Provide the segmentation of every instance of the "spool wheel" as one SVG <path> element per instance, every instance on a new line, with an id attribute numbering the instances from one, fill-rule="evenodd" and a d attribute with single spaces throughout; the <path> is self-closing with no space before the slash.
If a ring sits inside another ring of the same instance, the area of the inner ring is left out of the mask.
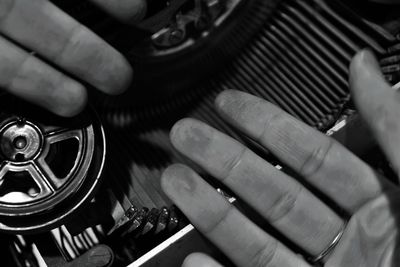
<path id="1" fill-rule="evenodd" d="M 0 231 L 15 233 L 35 232 L 52 228 L 63 223 L 67 217 L 92 198 L 93 194 L 99 183 L 103 166 L 105 153 L 105 140 L 103 130 L 92 111 L 88 111 L 80 117 L 69 120 L 57 118 L 33 107 L 30 113 L 27 103 L 20 104 L 23 108 L 13 108 L 22 114 L 15 114 L 3 111 L 0 116 Z M 9 97 L 2 96 L 0 101 L 5 103 L 4 99 Z M 39 118 L 47 118 L 46 122 Z M 1 105 L 3 109 L 7 105 Z M 12 98 L 15 102 L 20 102 Z"/>

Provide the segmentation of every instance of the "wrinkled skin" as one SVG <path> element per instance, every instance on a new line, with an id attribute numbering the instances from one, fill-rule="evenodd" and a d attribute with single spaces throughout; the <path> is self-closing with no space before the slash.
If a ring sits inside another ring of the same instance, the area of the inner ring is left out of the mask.
<path id="1" fill-rule="evenodd" d="M 343 233 L 333 249 L 320 262 L 329 267 L 389 267 L 400 266 L 400 242 L 398 234 L 400 226 L 400 188 L 386 178 L 379 175 L 369 166 L 337 142 L 305 125 L 270 103 L 248 94 L 228 89 L 216 98 L 216 111 L 235 127 L 267 149 L 294 171 L 299 174 L 300 178 L 294 178 L 278 170 L 240 143 L 226 135 L 197 120 L 185 119 L 176 123 L 171 132 L 171 140 L 175 148 L 195 162 L 211 175 L 231 189 L 239 201 L 246 202 L 273 227 L 310 255 L 317 256 L 327 248 L 343 229 Z M 304 256 L 296 254 L 269 233 L 268 229 L 261 228 L 222 197 L 192 169 L 183 165 L 172 165 L 163 173 L 162 185 L 165 192 L 187 216 L 195 226 L 238 266 L 257 266 L 276 267 L 313 266 Z M 400 92 L 395 91 L 385 82 L 376 59 L 370 50 L 364 50 L 355 55 L 350 68 L 350 85 L 354 100 L 360 113 L 371 132 L 359 134 L 373 134 L 396 172 L 400 171 Z M 183 267 L 210 266 L 222 266 L 207 255 L 196 253 L 186 257 Z M 350 215 L 347 219 L 338 214 L 332 207 L 313 194 L 315 188 Z M 302 183 L 307 183 L 312 189 L 306 189 Z"/>

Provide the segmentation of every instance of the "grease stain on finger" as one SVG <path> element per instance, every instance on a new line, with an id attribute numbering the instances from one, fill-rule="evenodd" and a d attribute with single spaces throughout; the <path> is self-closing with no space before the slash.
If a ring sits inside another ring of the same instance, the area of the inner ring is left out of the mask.
<path id="1" fill-rule="evenodd" d="M 236 140 L 202 122 L 192 119 L 185 119 L 178 122 L 173 128 L 171 132 L 171 141 L 175 148 L 205 169 L 209 173 L 215 177 L 224 180 L 241 161 L 241 158 L 246 150 L 245 146 Z"/>
<path id="2" fill-rule="evenodd" d="M 190 153 L 198 153 L 199 156 L 207 154 L 207 150 L 211 141 L 211 137 L 212 133 L 208 127 L 200 127 L 199 122 L 193 119 L 184 119 L 177 122 L 172 129 L 170 134 L 171 140 L 174 146 Z"/>
<path id="3" fill-rule="evenodd" d="M 251 132 L 254 139 L 258 139 L 264 132 L 269 117 L 274 116 L 273 114 L 281 112 L 280 110 L 270 103 L 262 99 L 241 91 L 233 90 L 226 90 L 218 95 L 215 101 L 215 105 L 220 114 L 226 118 L 237 127 L 247 132 Z"/>
<path id="4" fill-rule="evenodd" d="M 180 164 L 174 164 L 166 169 L 163 173 L 161 183 L 162 181 L 162 186 L 165 192 L 172 198 L 174 198 L 175 194 L 184 195 L 191 195 L 195 192 L 197 185 L 195 178 L 195 173 L 189 168 L 184 165 Z"/>
<path id="5" fill-rule="evenodd" d="M 194 225 L 202 231 L 206 232 L 222 219 L 231 208 L 230 203 L 212 187 L 201 178 L 198 174 L 188 167 L 181 164 L 176 164 L 167 168 L 164 172 L 162 176 L 161 184 L 164 191 L 171 200 L 181 209 Z"/>

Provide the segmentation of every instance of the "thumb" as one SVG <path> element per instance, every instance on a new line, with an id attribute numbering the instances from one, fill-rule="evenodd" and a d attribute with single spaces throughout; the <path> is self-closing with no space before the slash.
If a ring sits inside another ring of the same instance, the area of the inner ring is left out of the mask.
<path id="1" fill-rule="evenodd" d="M 400 92 L 393 89 L 385 80 L 381 72 L 378 61 L 370 50 L 363 50 L 353 58 L 350 69 L 350 85 L 354 101 L 361 115 L 367 124 L 397 173 L 400 174 Z"/>

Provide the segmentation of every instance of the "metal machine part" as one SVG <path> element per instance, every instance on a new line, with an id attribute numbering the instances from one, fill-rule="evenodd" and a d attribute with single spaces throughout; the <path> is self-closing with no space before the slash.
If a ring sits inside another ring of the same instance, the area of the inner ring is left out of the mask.
<path id="1" fill-rule="evenodd" d="M 105 97 L 101 94 L 92 93 L 96 96 L 96 103 L 102 106 L 113 107 L 144 107 L 177 95 L 186 93 L 210 76 L 217 74 L 227 61 L 232 59 L 250 41 L 274 10 L 275 6 L 279 4 L 280 0 L 265 1 L 259 0 L 183 0 L 160 1 L 163 3 L 168 2 L 163 10 L 157 12 L 137 25 L 122 25 L 97 11 L 95 7 L 87 8 L 87 1 L 67 0 L 54 0 L 55 3 L 89 27 L 123 53 L 130 62 L 135 70 L 135 77 L 131 89 L 121 96 Z"/>
<path id="2" fill-rule="evenodd" d="M 160 189 L 159 180 L 165 167 L 172 163 L 192 164 L 174 150 L 169 141 L 168 133 L 172 125 L 183 117 L 193 117 L 203 121 L 244 143 L 273 164 L 277 163 L 274 157 L 252 143 L 218 116 L 213 107 L 215 96 L 224 89 L 233 88 L 253 94 L 276 104 L 304 122 L 324 132 L 332 126 L 352 108 L 348 85 L 348 65 L 353 55 L 362 47 L 371 47 L 381 59 L 382 68 L 387 80 L 395 85 L 399 80 L 399 20 L 383 20 L 375 16 L 369 16 L 368 10 L 375 15 L 379 14 L 366 1 L 314 0 L 309 1 L 293 0 L 267 0 L 216 1 L 222 5 L 207 27 L 193 27 L 201 15 L 212 12 L 206 4 L 214 1 L 198 1 L 180 0 L 162 1 L 154 0 L 150 2 L 159 6 L 141 24 L 134 27 L 122 25 L 88 7 L 90 1 L 68 0 L 53 0 L 74 16 L 123 52 L 133 65 L 136 73 L 134 87 L 124 96 L 109 98 L 91 98 L 95 103 L 105 128 L 109 149 L 104 173 L 105 177 L 104 186 L 86 212 L 72 220 L 78 227 L 63 226 L 51 232 L 66 260 L 70 261 L 77 258 L 94 245 L 105 242 L 114 250 L 116 257 L 116 266 L 125 266 L 164 241 L 172 234 L 168 230 L 178 229 L 187 222 L 179 216 L 174 215 L 175 210 L 162 208 L 172 205 Z M 157 251 L 146 258 L 151 264 L 142 266 L 155 266 L 160 256 L 169 256 Z M 26 146 L 25 141 L 20 138 L 4 146 L 14 145 L 21 152 Z M 168 254 L 174 260 L 184 258 L 182 247 Z M 42 243 L 37 248 L 43 255 L 49 250 L 50 242 Z M 99 230 L 99 219 L 111 220 L 103 232 Z M 184 36 L 174 32 L 178 24 L 185 32 Z M 9 158 L 15 157 L 17 153 L 7 153 Z M 365 144 L 355 138 L 359 145 L 365 148 Z M 34 131 L 26 130 L 34 135 Z"/>
<path id="3" fill-rule="evenodd" d="M 131 106 L 124 106 L 117 98 L 108 98 L 106 102 L 99 103 L 99 110 L 104 120 L 116 127 L 155 127 L 167 117 L 172 117 L 183 110 L 191 110 L 192 106 L 201 107 L 203 113 L 210 112 L 216 94 L 225 89 L 232 88 L 242 90 L 261 97 L 278 105 L 288 112 L 307 123 L 319 129 L 328 129 L 335 122 L 347 105 L 351 104 L 348 83 L 348 67 L 352 57 L 358 50 L 370 46 L 381 59 L 382 69 L 388 81 L 394 84 L 399 80 L 399 52 L 398 37 L 377 24 L 366 20 L 340 1 L 317 0 L 313 1 L 289 0 L 281 0 L 267 16 L 268 11 L 247 11 L 255 17 L 262 17 L 264 22 L 250 41 L 246 44 L 238 55 L 233 55 L 231 61 L 225 64 L 211 75 L 194 85 L 152 104 L 147 103 L 147 107 L 138 107 L 133 103 L 142 96 L 142 92 L 133 90 L 124 97 L 125 101 L 132 100 Z M 187 78 L 184 71 L 174 76 L 177 84 Z M 220 54 L 229 53 L 229 45 L 225 46 L 220 43 Z M 253 20 L 249 20 L 246 27 L 257 24 Z M 167 83 L 159 86 L 162 90 L 168 87 Z M 217 121 L 214 124 L 223 126 L 223 122 Z M 152 93 L 155 99 L 160 95 Z M 271 1 L 271 9 L 275 3 Z M 238 34 L 237 39 L 242 37 Z"/>
<path id="4" fill-rule="evenodd" d="M 179 11 L 170 21 L 167 26 L 152 35 L 151 39 L 154 45 L 159 49 L 176 47 L 185 41 L 196 36 L 206 36 L 214 25 L 215 26 L 216 21 L 226 9 L 226 1 L 216 0 L 191 0 L 191 8 L 185 12 Z M 229 11 L 233 10 L 234 5 L 231 5 Z M 222 16 L 226 17 L 227 13 Z M 191 43 L 195 43 L 193 39 Z"/>
<path id="5" fill-rule="evenodd" d="M 179 219 L 173 207 L 169 209 L 166 207 L 162 207 L 161 209 L 153 208 L 149 211 L 148 207 L 139 209 L 134 206 L 132 206 L 127 209 L 123 215 L 114 225 L 108 232 L 107 235 L 116 235 L 125 236 L 129 234 L 135 233 L 136 237 L 152 234 L 152 235 L 156 235 L 162 233 L 169 232 L 173 232 L 177 228 L 179 223 Z"/>
<path id="6" fill-rule="evenodd" d="M 100 181 L 105 155 L 105 140 L 103 130 L 93 111 L 88 111 L 79 118 L 75 118 L 70 121 L 54 117 L 44 123 L 40 116 L 48 116 L 36 108 L 32 108 L 33 112 L 29 112 L 29 105 L 19 101 L 10 96 L 2 95 L 1 100 L 2 111 L 0 118 L 0 231 L 11 233 L 21 233 L 41 231 L 51 229 L 65 221 L 66 217 L 76 211 L 83 203 L 90 201 Z M 10 103 L 14 104 L 12 113 L 6 110 Z M 14 107 L 23 107 L 18 110 Z"/>

